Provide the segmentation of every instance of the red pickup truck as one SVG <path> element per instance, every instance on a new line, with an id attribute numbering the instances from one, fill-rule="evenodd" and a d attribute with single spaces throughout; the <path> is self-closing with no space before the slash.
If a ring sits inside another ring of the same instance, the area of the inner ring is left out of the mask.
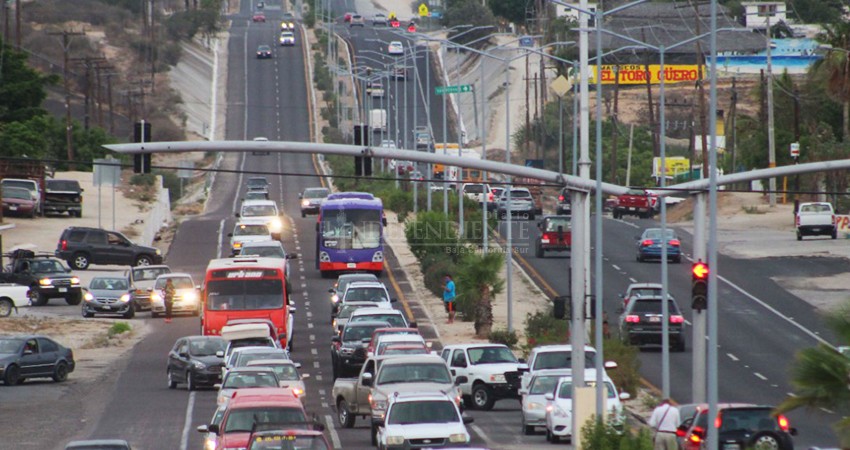
<path id="1" fill-rule="evenodd" d="M 630 189 L 627 193 L 619 196 L 613 210 L 613 218 L 618 219 L 626 215 L 633 215 L 644 218 L 648 218 L 652 217 L 654 210 L 650 196 L 646 190 L 640 189 Z"/>

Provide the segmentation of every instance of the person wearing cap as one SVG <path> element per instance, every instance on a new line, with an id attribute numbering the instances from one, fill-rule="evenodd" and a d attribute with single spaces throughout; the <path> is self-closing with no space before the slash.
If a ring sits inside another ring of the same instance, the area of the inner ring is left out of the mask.
<path id="1" fill-rule="evenodd" d="M 676 431 L 680 421 L 679 409 L 672 405 L 670 398 L 665 398 L 661 402 L 653 411 L 648 423 L 649 427 L 655 430 L 653 440 L 654 446 L 654 450 L 678 450 L 678 445 L 676 438 Z"/>

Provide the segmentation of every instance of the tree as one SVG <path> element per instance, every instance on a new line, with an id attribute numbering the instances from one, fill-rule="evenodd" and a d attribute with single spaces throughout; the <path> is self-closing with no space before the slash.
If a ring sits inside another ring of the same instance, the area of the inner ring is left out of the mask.
<path id="1" fill-rule="evenodd" d="M 495 26 L 497 23 L 496 19 L 491 10 L 475 0 L 457 0 L 450 3 L 443 17 L 443 24 L 449 28 L 460 25 L 472 25 L 472 27 L 487 26 Z M 448 34 L 448 39 L 452 41 L 454 36 L 465 33 L 455 41 L 464 44 L 493 33 L 494 29 L 484 29 L 467 32 L 468 28 L 462 28 Z"/>
<path id="2" fill-rule="evenodd" d="M 525 0 L 491 0 L 487 3 L 494 15 L 502 17 L 509 21 L 519 25 L 525 25 L 527 1 Z"/>
<path id="3" fill-rule="evenodd" d="M 832 24 L 825 24 L 823 32 L 818 35 L 818 40 L 833 47 L 836 51 L 829 51 L 824 58 L 817 62 L 812 68 L 813 76 L 823 76 L 826 80 L 828 90 L 836 101 L 840 102 L 843 108 L 842 139 L 846 141 L 850 138 L 850 54 L 850 22 L 837 22 Z"/>
<path id="4" fill-rule="evenodd" d="M 777 408 L 779 412 L 787 412 L 801 407 L 812 408 L 842 408 L 850 403 L 850 357 L 840 353 L 830 346 L 821 344 L 816 347 L 799 351 L 791 368 L 791 381 L 794 388 L 794 396 L 789 397 Z M 840 342 L 850 345 L 850 302 L 837 311 L 826 316 L 826 323 L 836 334 Z M 845 417 L 833 425 L 843 448 L 850 448 L 850 417 Z"/>
<path id="5" fill-rule="evenodd" d="M 17 121 L 25 121 L 37 116 L 45 115 L 46 111 L 40 106 L 47 96 L 45 85 L 57 83 L 58 77 L 51 75 L 45 76 L 27 65 L 27 55 L 8 46 L 0 39 L 0 53 L 4 54 L 0 62 L 0 124 Z"/>
<path id="6" fill-rule="evenodd" d="M 498 253 L 492 253 L 480 254 L 472 253 L 466 255 L 461 259 L 457 276 L 458 284 L 458 297 L 467 296 L 465 300 L 475 302 L 475 309 L 474 326 L 477 337 L 486 339 L 489 335 L 493 325 L 493 317 L 492 296 L 500 293 L 504 290 L 505 281 L 500 278 L 500 271 L 504 264 L 502 254 Z"/>

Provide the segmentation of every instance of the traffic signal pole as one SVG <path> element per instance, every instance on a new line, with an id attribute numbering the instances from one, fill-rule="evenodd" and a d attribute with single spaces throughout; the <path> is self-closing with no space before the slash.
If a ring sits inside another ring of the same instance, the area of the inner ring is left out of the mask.
<path id="1" fill-rule="evenodd" d="M 706 399 L 706 336 L 707 314 L 705 310 L 692 310 L 692 320 L 693 328 L 692 347 L 692 403 L 705 403 Z M 695 201 L 693 214 L 694 220 L 694 240 L 693 257 L 694 261 L 707 261 L 706 242 L 706 202 L 707 192 L 703 191 L 693 195 Z"/>

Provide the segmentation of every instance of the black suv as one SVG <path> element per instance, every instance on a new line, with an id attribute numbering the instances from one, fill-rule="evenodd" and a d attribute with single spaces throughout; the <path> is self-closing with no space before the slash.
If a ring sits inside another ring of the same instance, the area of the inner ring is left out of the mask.
<path id="1" fill-rule="evenodd" d="M 69 227 L 63 231 L 55 251 L 55 256 L 68 262 L 71 267 L 80 270 L 86 270 L 90 264 L 104 264 L 145 266 L 153 264 L 161 264 L 163 259 L 160 251 L 156 248 L 137 245 L 120 233 L 97 228 L 79 227 Z"/>
<path id="2" fill-rule="evenodd" d="M 557 201 L 556 212 L 557 215 L 571 215 L 571 200 L 570 191 L 564 187 L 559 194 Z"/>
<path id="3" fill-rule="evenodd" d="M 620 318 L 620 335 L 623 341 L 635 345 L 655 344 L 660 346 L 662 342 L 662 301 L 660 296 L 650 296 L 646 297 L 635 297 L 622 311 Z M 684 318 L 674 299 L 668 296 L 669 332 L 669 338 L 672 349 L 680 352 L 685 350 L 685 337 L 683 329 Z"/>
<path id="4" fill-rule="evenodd" d="M 367 357 L 367 348 L 372 338 L 373 332 L 377 329 L 390 327 L 389 323 L 381 321 L 363 321 L 347 324 L 339 336 L 333 336 L 331 349 L 332 355 L 332 361 L 333 379 L 359 373 Z"/>
<path id="5" fill-rule="evenodd" d="M 80 186 L 79 182 L 75 180 L 55 179 L 45 180 L 45 199 L 42 208 L 45 213 L 53 213 L 60 214 L 67 212 L 70 216 L 78 218 L 82 216 L 82 196 L 83 190 Z"/>
<path id="6" fill-rule="evenodd" d="M 12 260 L 5 271 L 0 274 L 0 282 L 13 283 L 30 287 L 29 296 L 34 306 L 44 306 L 52 298 L 64 298 L 69 305 L 79 305 L 82 299 L 82 289 L 79 278 L 71 274 L 71 270 L 67 268 L 58 260 L 49 255 L 39 254 L 23 249 L 19 249 L 7 255 Z"/>
<path id="7" fill-rule="evenodd" d="M 787 418 L 783 415 L 775 415 L 773 406 L 742 404 L 719 404 L 718 409 L 718 416 L 714 421 L 718 428 L 718 437 L 722 448 L 751 449 L 766 448 L 782 450 L 794 450 L 792 436 L 797 434 L 797 430 L 791 427 Z M 689 418 L 682 418 L 683 422 L 678 428 L 677 434 L 683 437 L 683 450 L 700 450 L 704 448 L 708 427 L 708 405 L 703 404 L 698 406 L 693 416 Z"/>

